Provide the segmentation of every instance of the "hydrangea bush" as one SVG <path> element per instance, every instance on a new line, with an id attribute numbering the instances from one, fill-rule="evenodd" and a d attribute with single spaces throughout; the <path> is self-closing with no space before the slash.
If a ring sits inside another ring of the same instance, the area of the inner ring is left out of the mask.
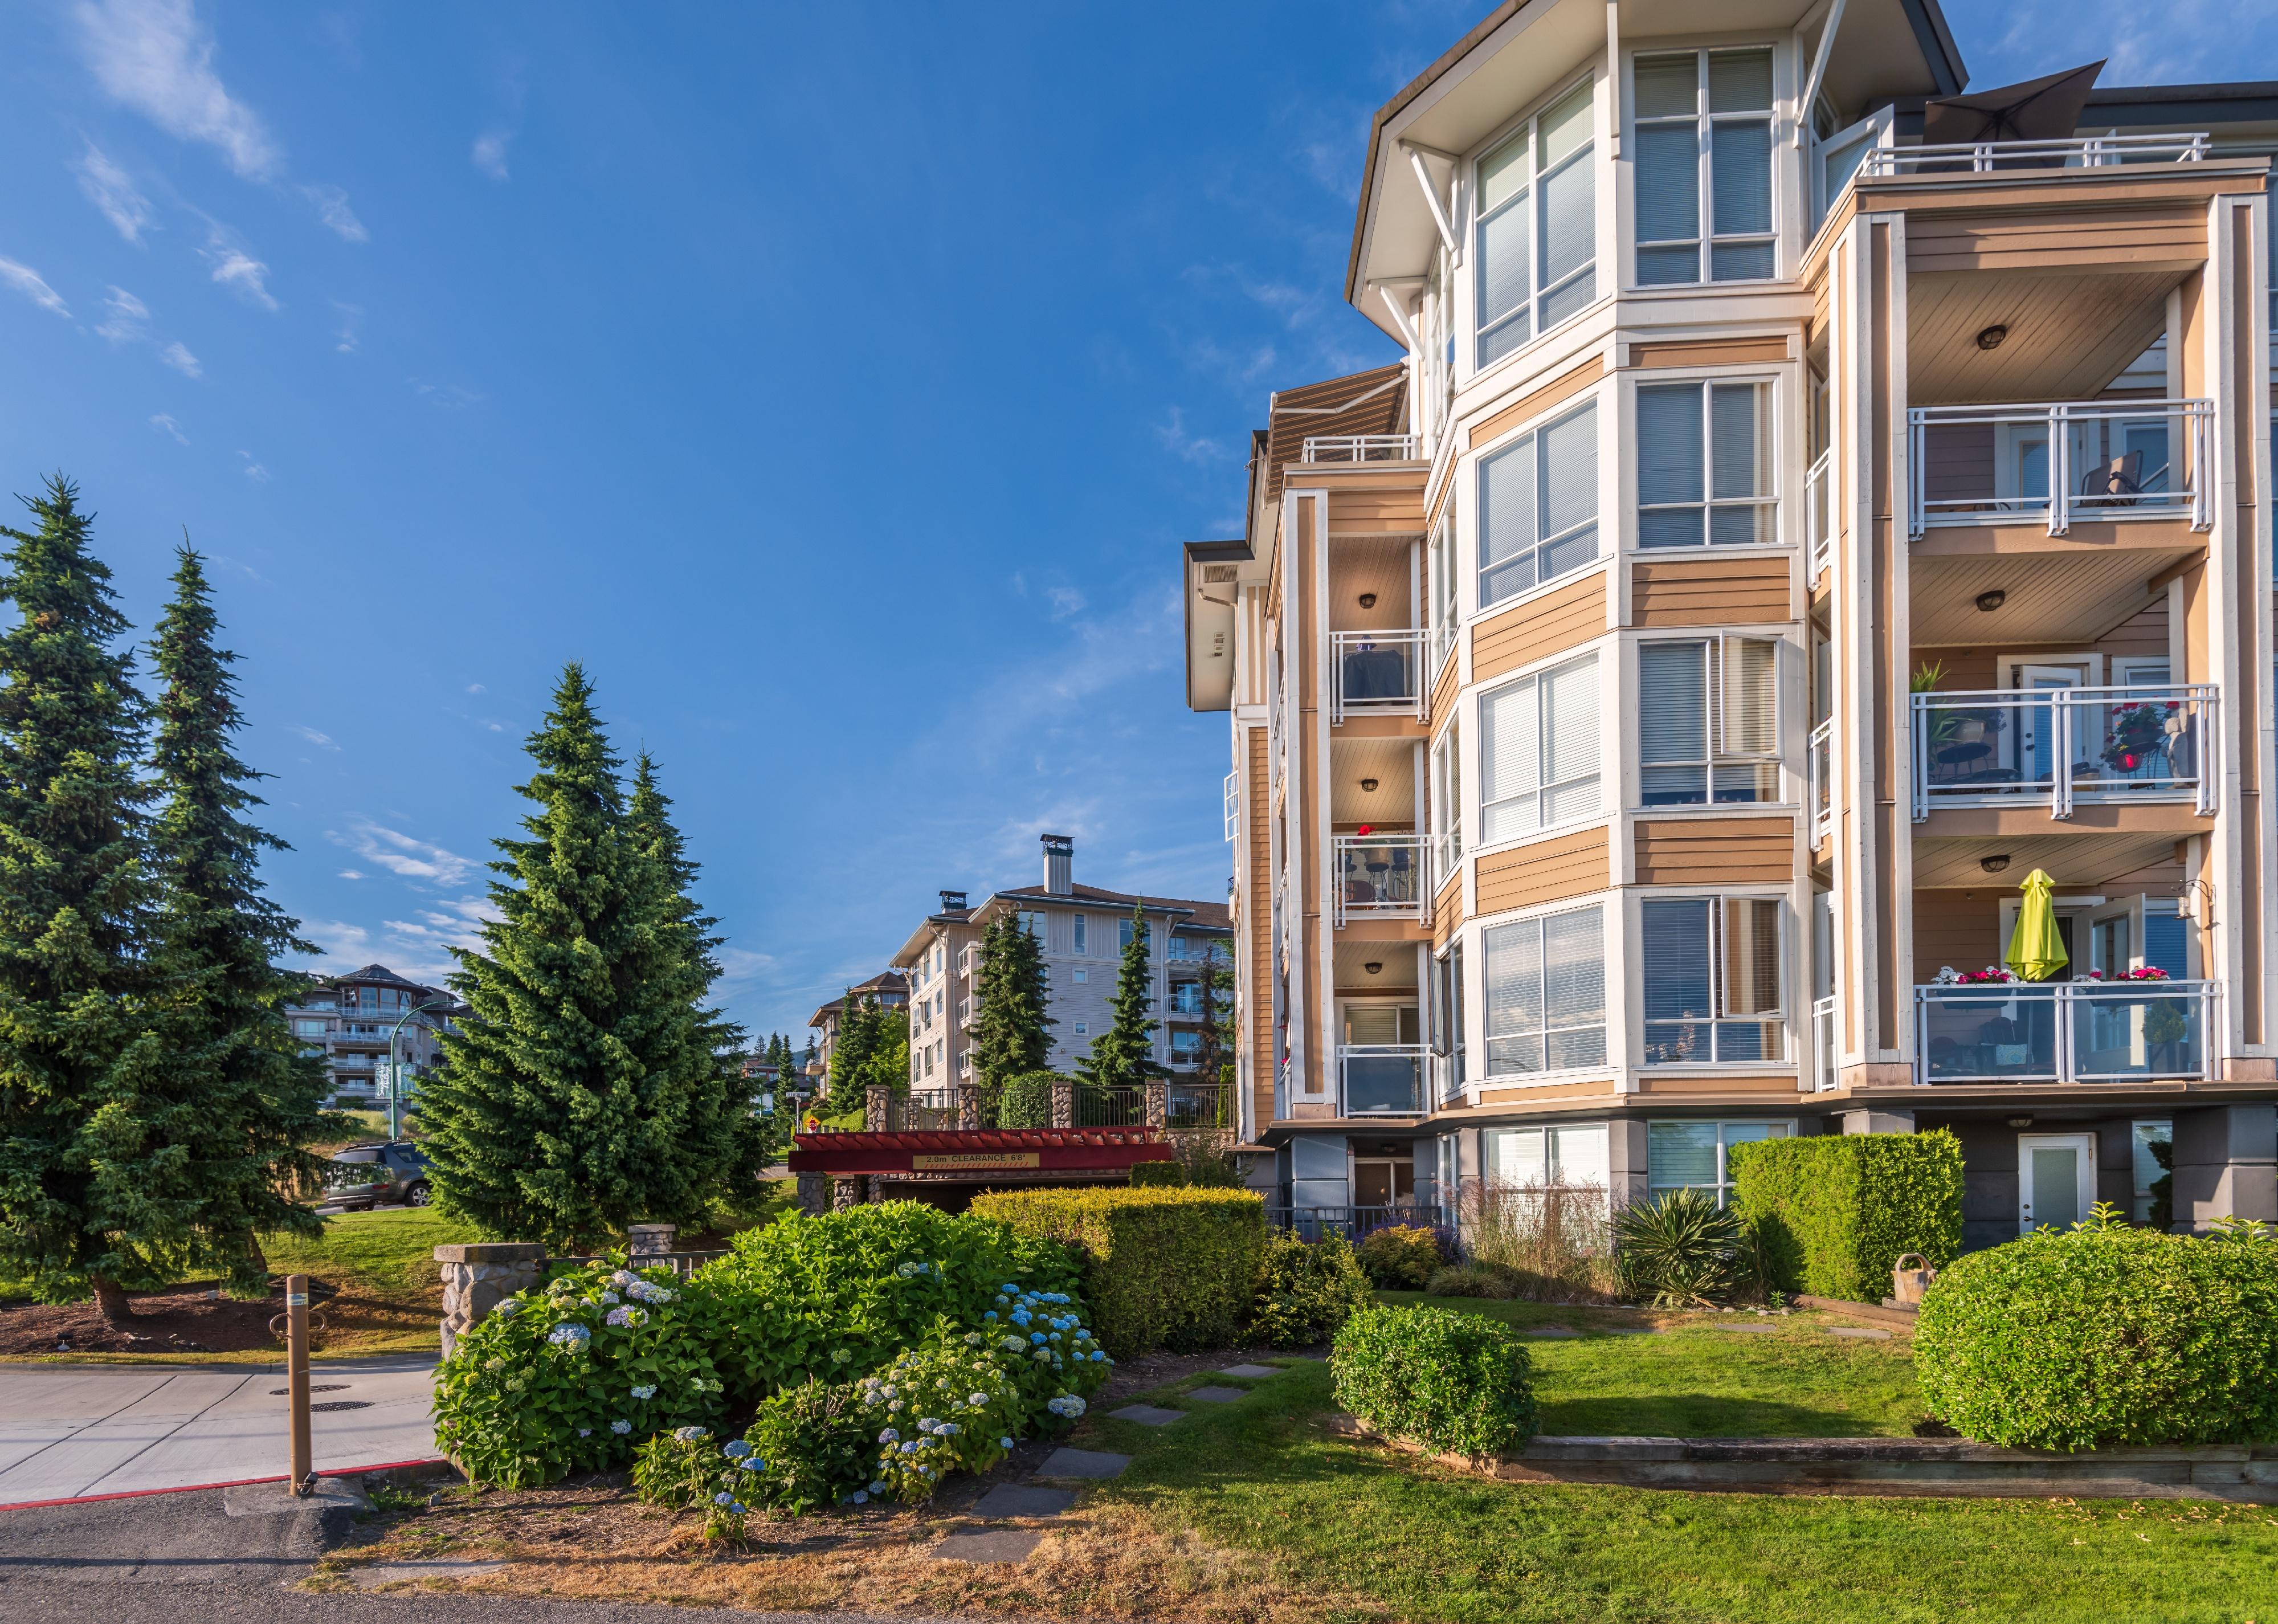
<path id="1" fill-rule="evenodd" d="M 745 1521 L 754 1503 L 765 1499 L 760 1486 L 768 1465 L 749 1441 L 735 1437 L 723 1442 L 706 1428 L 691 1424 L 652 1437 L 636 1450 L 632 1475 L 636 1495 L 644 1502 L 676 1509 L 701 1508 L 707 1516 L 704 1536 L 707 1542 L 742 1544 L 745 1537 Z"/>
<path id="2" fill-rule="evenodd" d="M 720 1337 L 717 1307 L 705 1287 L 678 1283 L 668 1268 L 634 1271 L 612 1260 L 597 1261 L 501 1304 L 462 1337 L 438 1372 L 434 1399 L 437 1442 L 472 1480 L 510 1488 L 535 1487 L 573 1473 L 624 1465 L 640 1440 L 678 1427 L 718 1425 L 724 1406 L 723 1384 L 713 1357 Z"/>
<path id="3" fill-rule="evenodd" d="M 752 1503 L 795 1515 L 841 1504 L 860 1505 L 884 1490 L 873 1469 L 875 1426 L 852 1384 L 833 1386 L 812 1380 L 768 1397 L 745 1437 L 768 1467 L 751 1488 L 760 1498 Z"/>
<path id="4" fill-rule="evenodd" d="M 951 1470 L 985 1471 L 1003 1459 L 1023 1431 L 1026 1401 L 1019 1383 L 995 1354 L 961 1339 L 903 1353 L 882 1373 L 864 1379 L 857 1388 L 864 1414 L 877 1426 L 875 1481 L 866 1487 L 910 1504 L 928 1500 Z"/>
<path id="5" fill-rule="evenodd" d="M 1032 1427 L 1049 1429 L 1054 1420 L 1071 1420 L 1083 1413 L 1083 1401 L 1105 1384 L 1114 1363 L 1083 1321 L 1081 1308 L 1068 1293 L 1028 1291 L 1009 1282 L 1002 1284 L 991 1307 L 983 1312 L 982 1332 L 966 1334 L 968 1344 L 985 1346 L 1009 1368 L 1025 1400 L 1025 1420 Z M 1078 1400 L 1072 1414 L 1051 1405 L 1064 1396 Z"/>

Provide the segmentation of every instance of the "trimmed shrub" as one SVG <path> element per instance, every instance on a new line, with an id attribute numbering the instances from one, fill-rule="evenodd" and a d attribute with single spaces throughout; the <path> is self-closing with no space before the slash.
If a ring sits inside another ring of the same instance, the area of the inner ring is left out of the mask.
<path id="1" fill-rule="evenodd" d="M 1630 1293 L 1657 1307 L 1708 1306 L 1731 1291 L 1743 1275 L 1741 1226 L 1734 1212 L 1719 1208 L 1713 1197 L 1689 1187 L 1668 1191 L 1655 1200 L 1634 1203 L 1622 1210 L 1613 1225 L 1617 1267 Z"/>
<path id="2" fill-rule="evenodd" d="M 1372 1284 L 1380 1290 L 1420 1290 L 1449 1260 L 1449 1254 L 1437 1230 L 1403 1224 L 1380 1228 L 1365 1236 L 1355 1251 L 1357 1261 Z"/>
<path id="3" fill-rule="evenodd" d="M 1177 1160 L 1135 1163 L 1130 1169 L 1130 1185 L 1135 1188 L 1183 1188 L 1189 1184 L 1187 1170 Z"/>
<path id="4" fill-rule="evenodd" d="M 1410 1440 L 1433 1452 L 1487 1458 L 1519 1448 L 1536 1429 L 1529 1353 L 1512 1329 L 1483 1314 L 1455 1313 L 1432 1307 L 1371 1307 L 1352 1316 L 1338 1334 L 1332 1354 L 1333 1393 L 1337 1405 L 1388 1436 Z"/>
<path id="5" fill-rule="evenodd" d="M 1371 1287 L 1349 1242 L 1334 1231 L 1311 1244 L 1284 1231 L 1269 1237 L 1258 1272 L 1258 1283 L 1250 1318 L 1250 1336 L 1275 1348 L 1312 1347 L 1334 1337 L 1353 1314 L 1372 1306 Z"/>
<path id="6" fill-rule="evenodd" d="M 1962 1177 L 1961 1145 L 1949 1130 L 1913 1134 L 1836 1135 L 1769 1139 L 1732 1145 L 1728 1153 L 1735 1207 L 1757 1234 L 1772 1289 L 1877 1304 L 1892 1291 L 1892 1271 L 1899 1256 L 1917 1252 L 1940 1268 L 1961 1254 Z"/>
<path id="7" fill-rule="evenodd" d="M 1084 1298 L 1092 1309 L 1094 1331 L 1107 1351 L 1120 1358 L 1164 1346 L 1196 1351 L 1231 1344 L 1251 1302 L 1265 1234 L 1263 1202 L 1250 1192 L 1215 1189 L 1106 1188 L 1021 1190 L 983 1193 L 971 1203 L 975 1218 L 999 1221 L 1026 1237 L 1070 1244 L 1080 1250 Z"/>
<path id="8" fill-rule="evenodd" d="M 2102 1445 L 2267 1442 L 2278 1438 L 2278 1244 L 2244 1238 L 2176 1237 L 2099 1221 L 2063 1234 L 2046 1230 L 1953 1261 L 1925 1295 L 1915 1336 L 1915 1363 L 1925 1406 L 1968 1437 L 2005 1446 L 2077 1450 Z"/>

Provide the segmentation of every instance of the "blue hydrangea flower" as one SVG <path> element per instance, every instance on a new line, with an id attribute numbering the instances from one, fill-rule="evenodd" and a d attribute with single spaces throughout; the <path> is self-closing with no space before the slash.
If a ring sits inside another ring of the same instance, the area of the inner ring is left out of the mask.
<path id="1" fill-rule="evenodd" d="M 550 1344 L 572 1349 L 582 1349 L 590 1342 L 591 1333 L 587 1327 L 573 1322 L 565 1321 L 557 1324 L 548 1334 L 547 1340 Z"/>
<path id="2" fill-rule="evenodd" d="M 1094 1362 L 1105 1361 L 1107 1357 L 1102 1350 L 1094 1350 L 1089 1356 L 1089 1360 Z"/>
<path id="3" fill-rule="evenodd" d="M 969 1406 L 979 1407 L 984 1405 L 986 1401 L 986 1395 L 979 1392 L 969 1395 L 967 1401 Z"/>
<path id="4" fill-rule="evenodd" d="M 580 1427 L 577 1430 L 577 1436 L 581 1438 L 591 1436 L 591 1429 Z"/>
<path id="5" fill-rule="evenodd" d="M 999 1316 L 996 1310 L 992 1309 L 985 1312 L 983 1316 L 984 1321 L 992 1322 L 997 1321 Z"/>
<path id="6" fill-rule="evenodd" d="M 657 1390 L 656 1383 L 646 1383 L 630 1389 L 631 1396 L 637 1399 L 645 1401 L 653 1398 Z"/>
<path id="7" fill-rule="evenodd" d="M 868 1492 L 875 1494 L 885 1492 L 889 1486 L 883 1479 L 873 1481 L 868 1487 Z"/>
<path id="8" fill-rule="evenodd" d="M 677 1441 L 692 1442 L 703 1440 L 710 1436 L 707 1429 L 700 1426 L 691 1425 L 677 1428 L 672 1435 Z"/>
<path id="9" fill-rule="evenodd" d="M 744 1460 L 753 1453 L 753 1446 L 745 1439 L 736 1438 L 723 1445 L 722 1452 L 724 1457 L 731 1460 Z"/>
<path id="10" fill-rule="evenodd" d="M 1008 1451 L 1013 1447 L 1013 1439 L 1009 1436 L 1002 1436 L 998 1442 L 999 1447 Z"/>
<path id="11" fill-rule="evenodd" d="M 621 1436 L 630 1433 L 632 1425 L 628 1420 L 619 1419 L 610 1422 L 610 1430 L 614 1433 Z"/>
<path id="12" fill-rule="evenodd" d="M 715 1504 L 722 1507 L 728 1507 L 735 1505 L 734 1497 L 730 1493 L 724 1490 L 715 1494 L 713 1498 Z"/>
<path id="13" fill-rule="evenodd" d="M 866 1504 L 868 1498 L 868 1493 L 865 1490 L 857 1490 L 849 1497 L 853 1504 L 858 1505 Z"/>
<path id="14" fill-rule="evenodd" d="M 1028 1339 L 1033 1344 L 1043 1345 L 1047 1340 L 1046 1334 L 1042 1332 L 1031 1332 Z"/>
<path id="15" fill-rule="evenodd" d="M 878 1435 L 878 1443 L 889 1444 L 900 1442 L 900 1436 L 896 1429 L 887 1428 Z"/>
<path id="16" fill-rule="evenodd" d="M 917 1452 L 920 1444 L 915 1441 L 902 1443 L 899 1448 L 899 1452 L 904 1455 L 914 1455 Z"/>
<path id="17" fill-rule="evenodd" d="M 520 1310 L 524 1304 L 518 1299 L 510 1298 L 497 1305 L 492 1311 L 493 1317 L 510 1317 Z"/>
<path id="18" fill-rule="evenodd" d="M 1009 1296 L 1017 1294 L 1020 1289 L 1016 1283 L 1005 1283 L 1000 1287 L 1000 1291 L 1004 1294 Z"/>

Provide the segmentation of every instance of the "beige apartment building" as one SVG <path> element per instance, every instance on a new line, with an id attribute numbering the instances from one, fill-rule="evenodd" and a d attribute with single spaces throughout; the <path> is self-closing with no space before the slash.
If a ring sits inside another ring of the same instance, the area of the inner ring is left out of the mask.
<path id="1" fill-rule="evenodd" d="M 2270 157 L 2278 148 L 2278 83 L 2091 90 L 2087 75 L 1975 94 L 1934 0 L 1538 0 L 1502 5 L 1374 117 L 1347 276 L 1349 302 L 1406 353 L 1392 366 L 1281 391 L 1253 442 L 1246 535 L 1186 548 L 1189 705 L 1229 712 L 1243 1127 L 1272 1195 L 1301 1209 L 1443 1203 L 1481 1184 L 1604 1184 L 1617 1201 L 1724 1183 L 1730 1145 L 1771 1135 L 1953 1129 L 1965 1146 L 1967 1243 L 1984 1245 L 2109 1200 L 2146 1216 L 2169 1157 L 2174 1222 L 2278 1215 L 2272 724 Z M 2028 873 L 2048 874 L 2070 963 L 2047 982 L 1961 982 L 2004 959 Z"/>

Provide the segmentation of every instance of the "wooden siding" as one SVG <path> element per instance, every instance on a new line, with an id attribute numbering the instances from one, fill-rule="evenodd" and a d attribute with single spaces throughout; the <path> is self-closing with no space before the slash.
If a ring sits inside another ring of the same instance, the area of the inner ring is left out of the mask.
<path id="1" fill-rule="evenodd" d="M 2204 202 L 2180 202 L 2121 209 L 2058 209 L 2020 214 L 1909 212 L 1906 257 L 1909 274 L 1997 270 L 2044 271 L 2061 266 L 2190 264 L 2205 260 L 2207 250 L 2207 218 Z"/>
<path id="2" fill-rule="evenodd" d="M 1435 956 L 1445 954 L 1464 921 L 1462 877 L 1459 870 L 1449 876 L 1441 886 L 1434 899 L 1433 920 L 1433 939 Z"/>
<path id="3" fill-rule="evenodd" d="M 1639 1078 L 1640 1092 L 1650 1095 L 1718 1096 L 1785 1096 L 1802 1106 L 1795 1076 L 1745 1076 L 1656 1075 L 1649 1070 Z"/>
<path id="4" fill-rule="evenodd" d="M 1785 884 L 1795 873 L 1796 829 L 1792 816 L 1641 819 L 1634 826 L 1636 882 L 1640 885 Z"/>
<path id="5" fill-rule="evenodd" d="M 1432 691 L 1428 730 L 1435 736 L 1453 713 L 1460 686 L 1459 676 L 1461 663 L 1459 651 L 1452 648 L 1435 681 Z"/>
<path id="6" fill-rule="evenodd" d="M 1690 555 L 1637 561 L 1632 564 L 1632 625 L 1642 627 L 1706 626 L 1784 622 L 1791 619 L 1791 561 L 1784 555 L 1761 555 L 1734 558 Z"/>
<path id="7" fill-rule="evenodd" d="M 1999 902 L 2008 892 L 1987 889 L 1968 891 L 1916 889 L 1912 894 L 1914 953 L 1913 978 L 1917 984 L 1932 982 L 1940 968 L 1950 967 L 1960 971 L 1976 971 L 1999 961 L 2003 949 L 1999 924 Z"/>
<path id="8" fill-rule="evenodd" d="M 1365 484 L 1324 479 L 1320 484 L 1328 490 L 1329 534 L 1419 533 L 1424 530 L 1423 476 L 1413 472 L 1398 479 Z"/>
<path id="9" fill-rule="evenodd" d="M 1609 885 L 1608 829 L 1599 826 L 1478 858 L 1476 892 L 1479 914 L 1483 916 L 1603 891 Z"/>
<path id="10" fill-rule="evenodd" d="M 1603 359 L 1594 355 L 1562 375 L 1491 415 L 1468 431 L 1467 448 L 1477 448 L 1488 443 L 1506 433 L 1521 426 L 1594 385 L 1604 375 Z"/>
<path id="11" fill-rule="evenodd" d="M 1548 593 L 1472 625 L 1472 680 L 1475 685 L 1589 642 L 1606 632 L 1606 594 L 1609 577 L 1602 571 L 1563 588 Z"/>
<path id="12" fill-rule="evenodd" d="M 1703 367 L 1727 364 L 1749 364 L 1786 361 L 1789 357 L 1788 340 L 1783 334 L 1633 344 L 1629 348 L 1629 364 L 1635 368 Z"/>
<path id="13" fill-rule="evenodd" d="M 2164 328 L 2167 292 L 2178 279 L 2173 269 L 2068 273 L 2061 269 L 1991 278 L 1972 274 L 1917 274 L 1909 280 L 1907 329 L 1908 388 L 1915 399 L 1951 403 L 2019 400 L 2072 400 L 2091 395 L 2141 353 Z M 1980 349 L 1976 335 L 1996 324 L 2008 330 L 1997 349 Z M 1992 436 L 1990 425 L 1978 433 L 1991 458 Z M 1968 494 L 1991 491 L 1989 465 L 1986 483 Z M 1938 454 L 1935 429 L 1931 456 Z"/>

